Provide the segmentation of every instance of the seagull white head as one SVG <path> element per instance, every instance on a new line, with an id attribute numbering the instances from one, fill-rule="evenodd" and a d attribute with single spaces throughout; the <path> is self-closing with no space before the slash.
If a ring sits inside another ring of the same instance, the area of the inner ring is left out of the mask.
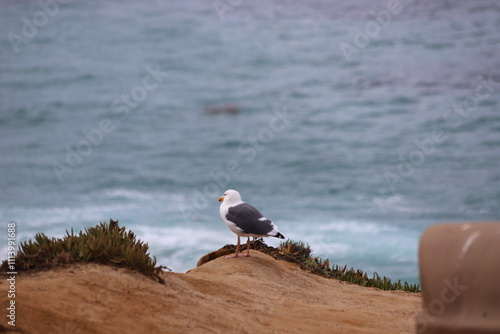
<path id="1" fill-rule="evenodd" d="M 234 203 L 241 202 L 241 197 L 238 191 L 230 189 L 225 192 L 222 197 L 219 198 L 219 202 L 223 202 L 226 204 L 230 204 Z"/>

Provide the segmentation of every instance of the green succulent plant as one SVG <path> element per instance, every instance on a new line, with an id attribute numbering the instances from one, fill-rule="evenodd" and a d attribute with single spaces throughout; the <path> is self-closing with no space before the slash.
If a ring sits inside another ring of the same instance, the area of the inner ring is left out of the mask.
<path id="1" fill-rule="evenodd" d="M 132 231 L 127 232 L 125 227 L 118 227 L 118 221 L 110 220 L 109 224 L 102 222 L 98 225 L 81 231 L 76 235 L 72 229 L 62 238 L 50 238 L 41 232 L 35 235 L 34 240 L 29 240 L 21 243 L 15 261 L 17 271 L 42 269 L 67 264 L 81 262 L 92 262 L 123 267 L 140 272 L 155 279 L 161 283 L 165 281 L 159 276 L 163 269 L 169 269 L 164 266 L 156 266 L 156 258 L 148 253 L 148 244 L 138 240 Z M 0 267 L 0 271 L 7 271 L 8 261 L 4 261 Z"/>

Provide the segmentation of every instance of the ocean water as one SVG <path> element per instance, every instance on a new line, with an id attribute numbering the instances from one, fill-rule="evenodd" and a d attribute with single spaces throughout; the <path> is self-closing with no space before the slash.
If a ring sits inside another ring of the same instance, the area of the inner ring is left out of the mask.
<path id="1" fill-rule="evenodd" d="M 6 1 L 0 4 L 0 185 L 1 257 L 5 259 L 7 222 L 17 222 L 17 242 L 32 238 L 37 231 L 59 237 L 72 227 L 77 231 L 112 218 L 136 232 L 162 264 L 180 273 L 194 267 L 199 257 L 237 239 L 220 220 L 218 197 L 228 188 L 238 189 L 244 198 L 273 220 L 287 238 L 307 242 L 318 257 L 396 279 L 418 282 L 417 241 L 427 227 L 440 222 L 500 220 L 500 6 L 498 1 L 356 1 L 332 2 L 310 1 L 105 1 Z M 239 113 L 210 115 L 204 111 L 210 106 L 237 105 Z M 280 240 L 268 240 L 275 247 Z"/>

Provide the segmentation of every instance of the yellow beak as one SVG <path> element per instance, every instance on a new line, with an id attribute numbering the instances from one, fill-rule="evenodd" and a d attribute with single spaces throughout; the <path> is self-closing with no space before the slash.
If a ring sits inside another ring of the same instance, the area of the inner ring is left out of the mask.
<path id="1" fill-rule="evenodd" d="M 217 200 L 220 202 L 222 202 L 224 199 L 224 197 L 221 197 Z"/>

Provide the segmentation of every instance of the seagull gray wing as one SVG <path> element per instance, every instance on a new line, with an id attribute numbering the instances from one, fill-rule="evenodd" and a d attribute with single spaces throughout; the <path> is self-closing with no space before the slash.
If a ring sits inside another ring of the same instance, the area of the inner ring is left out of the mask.
<path id="1" fill-rule="evenodd" d="M 263 235 L 267 235 L 273 230 L 274 226 L 272 222 L 263 216 L 261 212 L 257 209 L 251 205 L 246 203 L 242 203 L 228 209 L 228 213 L 226 215 L 226 219 L 232 222 L 246 234 Z"/>

